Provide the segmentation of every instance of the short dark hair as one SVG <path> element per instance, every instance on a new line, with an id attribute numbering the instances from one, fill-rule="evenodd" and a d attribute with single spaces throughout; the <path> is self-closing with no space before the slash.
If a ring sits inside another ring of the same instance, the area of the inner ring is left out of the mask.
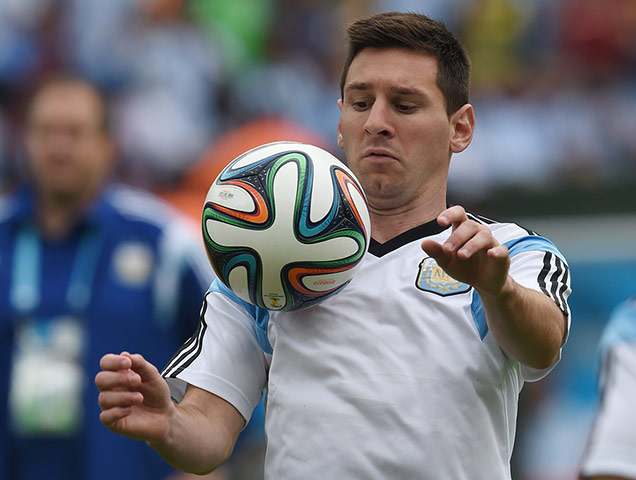
<path id="1" fill-rule="evenodd" d="M 414 51 L 426 53 L 434 57 L 438 63 L 438 73 L 437 84 L 445 98 L 447 114 L 452 114 L 469 101 L 470 79 L 470 63 L 467 53 L 459 41 L 445 26 L 442 22 L 436 21 L 424 15 L 415 13 L 383 12 L 355 21 L 347 25 L 346 30 L 348 41 L 348 48 L 340 80 L 341 94 L 344 98 L 344 89 L 346 78 L 351 64 L 356 55 L 365 48 L 403 48 Z"/>
<path id="2" fill-rule="evenodd" d="M 77 86 L 83 88 L 92 93 L 97 101 L 100 110 L 99 114 L 99 122 L 98 126 L 106 135 L 110 135 L 110 110 L 108 100 L 103 91 L 95 84 L 88 79 L 79 74 L 65 71 L 57 71 L 46 75 L 39 80 L 34 86 L 29 94 L 25 109 L 25 118 L 27 122 L 29 121 L 33 106 L 40 95 L 50 88 L 69 86 Z"/>

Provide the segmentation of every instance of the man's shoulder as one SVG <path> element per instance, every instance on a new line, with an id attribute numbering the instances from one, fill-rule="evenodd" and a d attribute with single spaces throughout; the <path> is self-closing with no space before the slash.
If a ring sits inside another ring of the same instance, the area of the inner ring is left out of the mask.
<path id="1" fill-rule="evenodd" d="M 24 210 L 23 205 L 26 201 L 24 192 L 9 192 L 0 194 L 0 226 L 10 222 L 20 214 L 20 210 Z"/>
<path id="2" fill-rule="evenodd" d="M 189 258 L 191 263 L 206 262 L 204 251 L 198 239 L 197 225 L 184 214 L 180 213 L 177 209 L 153 193 L 122 184 L 111 185 L 105 190 L 102 198 L 106 212 L 106 227 L 111 233 L 112 238 L 123 240 L 148 242 L 156 246 L 158 254 L 166 258 Z"/>
<path id="3" fill-rule="evenodd" d="M 498 221 L 482 216 L 467 212 L 467 217 L 477 222 L 488 226 L 499 243 L 507 246 L 512 257 L 525 252 L 540 252 L 549 253 L 557 257 L 563 263 L 567 264 L 567 260 L 557 247 L 551 240 L 532 230 L 512 221 L 502 222 Z"/>
<path id="4" fill-rule="evenodd" d="M 500 221 L 468 211 L 466 213 L 468 218 L 480 224 L 488 226 L 498 240 L 502 243 L 517 238 L 539 236 L 537 233 L 523 226 L 511 221 Z"/>
<path id="5" fill-rule="evenodd" d="M 124 184 L 113 184 L 106 189 L 103 196 L 104 201 L 122 221 L 140 223 L 155 227 L 157 229 L 162 231 L 174 224 L 183 225 L 186 221 L 184 217 L 171 205 L 156 195 L 150 192 Z"/>
<path id="6" fill-rule="evenodd" d="M 599 345 L 599 349 L 602 354 L 608 351 L 618 344 L 628 343 L 636 345 L 636 296 L 632 296 L 621 303 L 614 309 L 608 322 L 604 329 Z"/>
<path id="7" fill-rule="evenodd" d="M 4 195 L 0 195 L 0 223 L 4 222 L 11 217 L 15 210 L 15 200 L 12 195 L 2 194 Z"/>

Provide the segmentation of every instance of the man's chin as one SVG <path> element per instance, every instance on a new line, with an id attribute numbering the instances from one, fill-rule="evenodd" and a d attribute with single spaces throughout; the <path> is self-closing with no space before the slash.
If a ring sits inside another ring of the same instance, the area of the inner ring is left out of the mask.
<path id="1" fill-rule="evenodd" d="M 41 193 L 45 196 L 47 200 L 59 204 L 74 204 L 79 202 L 87 196 L 87 191 L 86 184 L 78 185 L 77 184 L 71 185 L 68 184 L 64 185 L 59 184 L 54 186 L 49 185 L 41 189 Z"/>

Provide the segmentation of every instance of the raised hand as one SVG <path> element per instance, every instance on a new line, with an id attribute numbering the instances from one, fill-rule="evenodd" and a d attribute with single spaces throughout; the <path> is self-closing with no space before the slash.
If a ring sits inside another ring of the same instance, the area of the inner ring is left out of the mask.
<path id="1" fill-rule="evenodd" d="M 168 427 L 168 421 L 175 408 L 170 397 L 169 388 L 155 366 L 148 362 L 140 355 L 124 352 L 120 355 L 106 354 L 100 361 L 101 372 L 96 375 L 95 382 L 100 392 L 98 401 L 101 408 L 100 420 L 107 428 L 116 433 L 132 438 L 145 441 L 159 441 L 165 437 Z"/>
<path id="2" fill-rule="evenodd" d="M 497 241 L 488 227 L 469 219 L 463 207 L 459 206 L 454 206 L 442 212 L 438 217 L 438 223 L 442 226 L 452 226 L 452 233 L 444 243 L 440 244 L 430 239 L 423 240 L 422 249 L 429 255 L 451 276 L 457 280 L 470 284 L 481 293 L 496 295 L 502 293 L 508 279 L 510 261 L 508 249 Z"/>

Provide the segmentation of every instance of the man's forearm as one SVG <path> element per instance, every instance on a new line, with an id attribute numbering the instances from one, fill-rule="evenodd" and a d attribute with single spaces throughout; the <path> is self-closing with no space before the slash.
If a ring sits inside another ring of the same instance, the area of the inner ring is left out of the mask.
<path id="1" fill-rule="evenodd" d="M 169 427 L 165 437 L 161 441 L 148 442 L 169 464 L 180 470 L 201 475 L 210 473 L 230 457 L 237 438 L 244 424 L 244 420 L 236 410 L 228 403 L 212 394 L 193 387 L 189 387 L 185 397 L 175 409 L 168 423 Z"/>
<path id="2" fill-rule="evenodd" d="M 522 286 L 509 277 L 500 295 L 489 295 L 478 290 L 486 316 L 489 329 L 501 347 L 520 362 L 538 369 L 547 368 L 555 361 L 563 341 L 566 325 L 564 315 L 556 304 L 547 296 L 542 293 Z"/>

